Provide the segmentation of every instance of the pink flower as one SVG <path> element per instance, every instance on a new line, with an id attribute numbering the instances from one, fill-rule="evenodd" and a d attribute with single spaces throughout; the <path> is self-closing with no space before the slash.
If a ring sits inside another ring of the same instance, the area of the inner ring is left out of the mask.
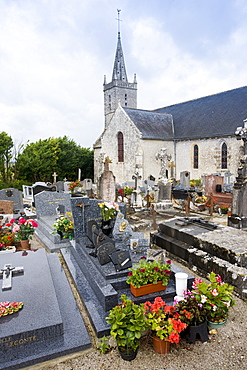
<path id="1" fill-rule="evenodd" d="M 38 227 L 38 223 L 32 220 L 31 223 L 33 227 Z"/>
<path id="2" fill-rule="evenodd" d="M 26 222 L 27 221 L 23 218 L 19 218 L 18 222 L 21 224 L 25 224 Z"/>
<path id="3" fill-rule="evenodd" d="M 141 271 L 142 273 L 146 271 L 145 269 L 140 269 L 140 273 Z"/>
<path id="4" fill-rule="evenodd" d="M 133 275 L 131 271 L 129 273 L 128 271 L 128 276 L 132 276 Z"/>
<path id="5" fill-rule="evenodd" d="M 199 284 L 202 282 L 202 279 L 194 279 L 192 286 L 193 289 L 197 289 Z"/>
<path id="6" fill-rule="evenodd" d="M 15 225 L 12 230 L 14 234 L 15 233 L 18 232 L 20 230 L 20 226 L 19 225 Z"/>

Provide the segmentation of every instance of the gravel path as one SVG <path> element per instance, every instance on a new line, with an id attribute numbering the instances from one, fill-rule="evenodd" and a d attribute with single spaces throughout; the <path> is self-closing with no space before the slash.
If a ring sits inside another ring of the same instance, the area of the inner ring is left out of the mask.
<path id="1" fill-rule="evenodd" d="M 61 370 L 123 370 L 127 369 L 142 370 L 176 370 L 180 369 L 187 370 L 247 370 L 247 303 L 235 296 L 235 306 L 230 309 L 228 319 L 226 325 L 214 334 L 209 336 L 209 341 L 204 343 L 198 340 L 193 344 L 188 344 L 184 339 L 178 344 L 172 344 L 170 351 L 167 355 L 158 354 L 154 352 L 151 341 L 144 338 L 140 346 L 136 359 L 130 362 L 122 360 L 113 342 L 113 346 L 110 352 L 106 354 L 101 354 L 97 348 L 98 341 L 91 328 L 88 319 L 78 295 L 71 283 L 71 286 L 73 291 L 83 318 L 88 329 L 93 344 L 93 348 L 82 353 L 74 354 L 72 358 L 59 358 L 47 363 L 39 364 L 31 367 L 28 369 Z M 32 240 L 32 249 L 43 247 L 37 240 Z M 191 271 L 186 267 L 181 265 L 182 268 L 196 277 L 200 276 Z"/>

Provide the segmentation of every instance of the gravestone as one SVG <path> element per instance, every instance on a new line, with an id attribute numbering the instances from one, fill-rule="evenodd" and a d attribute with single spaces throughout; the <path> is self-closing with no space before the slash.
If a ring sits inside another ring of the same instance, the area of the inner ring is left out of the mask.
<path id="1" fill-rule="evenodd" d="M 57 181 L 56 183 L 56 187 L 58 192 L 64 192 L 64 181 Z"/>
<path id="2" fill-rule="evenodd" d="M 99 181 L 99 195 L 100 199 L 104 199 L 106 201 L 115 201 L 116 193 L 116 189 L 115 184 L 116 186 L 115 180 L 115 176 L 114 176 L 112 171 L 109 170 L 109 163 L 111 163 L 111 162 L 108 156 L 104 162 L 105 166 L 104 171 L 102 175 L 100 176 Z"/>
<path id="3" fill-rule="evenodd" d="M 22 367 L 31 366 L 38 363 L 59 357 L 91 347 L 90 339 L 71 291 L 67 280 L 60 263 L 59 258 L 56 254 L 47 254 L 43 248 L 36 251 L 21 252 L 5 254 L 1 256 L 1 264 L 0 268 L 7 264 L 13 267 L 23 266 L 24 273 L 13 276 L 12 283 L 10 289 L 1 291 L 1 300 L 12 302 L 23 302 L 23 308 L 19 311 L 13 314 L 1 318 L 0 345 L 0 369 L 9 370 L 19 369 Z"/>
<path id="4" fill-rule="evenodd" d="M 13 212 L 11 213 L 19 214 L 24 211 L 23 206 L 22 194 L 18 189 L 12 188 L 8 188 L 0 190 L 0 200 L 10 201 L 13 202 Z"/>
<path id="5" fill-rule="evenodd" d="M 188 171 L 184 171 L 180 172 L 180 183 L 183 188 L 189 188 L 190 186 L 190 172 Z"/>
<path id="6" fill-rule="evenodd" d="M 55 216 L 57 213 L 57 207 L 61 206 L 65 206 L 63 208 L 65 212 L 71 212 L 71 204 L 70 199 L 71 199 L 69 194 L 53 192 L 43 191 L 42 192 L 35 195 L 35 200 L 37 217 L 39 218 L 45 216 Z"/>
<path id="7" fill-rule="evenodd" d="M 12 215 L 14 210 L 13 207 L 13 203 L 12 201 L 0 200 L 0 214 L 7 214 Z"/>
<path id="8" fill-rule="evenodd" d="M 213 175 L 208 175 L 204 177 L 205 187 L 205 194 L 208 195 L 212 194 L 216 196 L 217 195 L 222 192 L 224 184 L 224 177 L 219 175 L 217 175 L 211 174 Z"/>

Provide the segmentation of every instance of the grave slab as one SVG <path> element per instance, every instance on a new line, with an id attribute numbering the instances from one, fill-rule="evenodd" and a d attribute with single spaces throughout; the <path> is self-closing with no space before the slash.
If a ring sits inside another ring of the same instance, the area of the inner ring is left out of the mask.
<path id="1" fill-rule="evenodd" d="M 60 263 L 58 255 L 54 254 L 47 254 L 43 248 L 36 251 L 20 252 L 0 255 L 0 263 L 3 264 L 9 263 L 13 266 L 23 266 L 24 270 L 24 274 L 16 275 L 12 277 L 12 287 L 4 292 L 0 286 L 0 293 L 1 301 L 15 301 L 24 303 L 23 309 L 11 315 L 0 318 L 0 369 L 18 369 L 68 354 L 80 351 L 87 348 L 91 347 L 91 342 L 63 270 Z M 0 284 L 2 286 L 2 278 Z"/>

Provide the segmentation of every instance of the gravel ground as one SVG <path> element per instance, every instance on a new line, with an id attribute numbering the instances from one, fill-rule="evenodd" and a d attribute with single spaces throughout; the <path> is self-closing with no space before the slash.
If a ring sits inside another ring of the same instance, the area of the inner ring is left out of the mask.
<path id="1" fill-rule="evenodd" d="M 224 369 L 233 370 L 247 370 L 247 304 L 242 300 L 235 296 L 235 306 L 230 309 L 228 319 L 226 325 L 217 331 L 216 334 L 209 335 L 209 341 L 204 343 L 199 340 L 194 344 L 188 344 L 184 339 L 178 344 L 172 344 L 169 354 L 163 355 L 154 352 L 151 341 L 146 338 L 142 340 L 136 359 L 130 362 L 122 360 L 113 342 L 113 346 L 110 352 L 106 354 L 101 354 L 97 348 L 98 341 L 90 327 L 89 321 L 77 294 L 72 285 L 72 289 L 77 300 L 82 316 L 89 331 L 93 345 L 92 349 L 76 354 L 71 358 L 59 358 L 50 362 L 36 365 L 29 368 L 33 370 L 37 369 L 50 370 L 101 370 L 123 370 L 127 369 L 162 370 L 176 370 L 180 369 L 187 370 L 220 370 Z M 33 240 L 31 248 L 42 247 L 37 241 Z M 182 265 L 183 269 L 196 277 L 201 277 L 199 276 Z"/>

